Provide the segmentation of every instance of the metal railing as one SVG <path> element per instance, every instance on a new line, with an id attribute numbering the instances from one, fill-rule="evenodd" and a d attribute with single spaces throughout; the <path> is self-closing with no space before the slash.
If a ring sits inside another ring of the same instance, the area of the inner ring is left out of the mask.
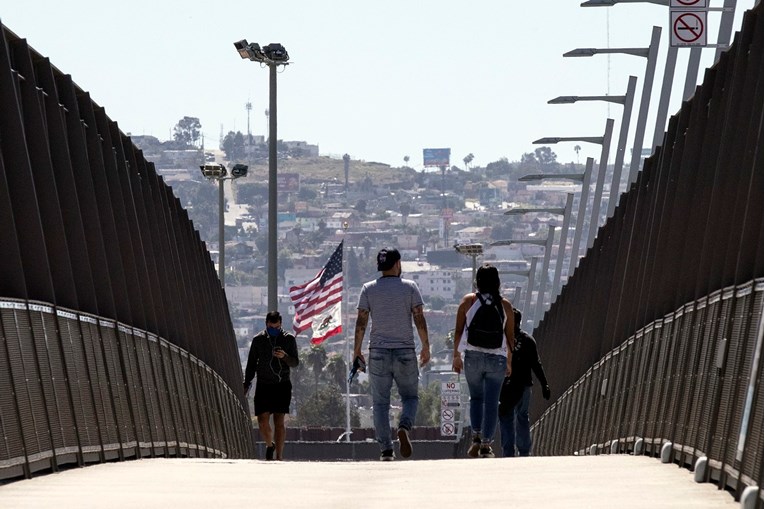
<path id="1" fill-rule="evenodd" d="M 639 451 L 696 468 L 697 459 L 706 458 L 701 477 L 733 490 L 737 499 L 747 486 L 757 486 L 762 500 L 763 469 L 762 346 L 763 233 L 763 24 L 761 2 L 747 13 L 731 47 L 705 75 L 704 82 L 671 120 L 662 145 L 646 162 L 636 181 L 622 197 L 613 217 L 599 229 L 598 238 L 534 333 L 555 397 L 548 403 L 535 393 L 532 405 L 536 454 L 559 454 Z"/>
<path id="2" fill-rule="evenodd" d="M 170 455 L 252 457 L 251 424 L 241 385 L 241 367 L 227 303 L 207 250 L 177 198 L 138 149 L 97 104 L 66 75 L 4 26 L 0 26 L 0 291 L 0 479 L 29 475 L 42 469 L 56 470 L 60 466 L 134 457 Z"/>

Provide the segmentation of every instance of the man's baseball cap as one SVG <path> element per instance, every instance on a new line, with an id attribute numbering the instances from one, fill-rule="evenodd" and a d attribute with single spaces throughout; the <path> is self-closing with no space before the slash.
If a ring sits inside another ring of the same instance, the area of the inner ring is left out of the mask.
<path id="1" fill-rule="evenodd" d="M 395 264 L 395 263 L 401 259 L 401 256 L 399 252 L 396 248 L 384 248 L 378 252 L 377 259 L 377 271 L 386 271 L 391 269 Z"/>

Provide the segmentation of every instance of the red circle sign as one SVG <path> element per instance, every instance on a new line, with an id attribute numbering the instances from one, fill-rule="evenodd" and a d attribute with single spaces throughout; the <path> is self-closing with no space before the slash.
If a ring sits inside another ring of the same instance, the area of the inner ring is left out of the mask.
<path id="1" fill-rule="evenodd" d="M 688 43 L 694 42 L 700 38 L 704 32 L 704 22 L 699 16 L 693 13 L 684 13 L 676 19 L 673 26 L 673 30 L 676 37 L 682 41 Z"/>

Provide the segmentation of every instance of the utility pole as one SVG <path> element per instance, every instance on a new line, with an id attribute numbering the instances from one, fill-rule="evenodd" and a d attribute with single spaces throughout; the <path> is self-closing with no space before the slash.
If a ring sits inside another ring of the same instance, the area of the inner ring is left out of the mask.
<path id="1" fill-rule="evenodd" d="M 250 126 L 250 113 L 252 109 L 252 105 L 250 101 L 248 101 L 245 106 L 246 107 L 247 115 L 247 124 L 248 144 L 251 145 L 252 143 L 252 138 Z"/>

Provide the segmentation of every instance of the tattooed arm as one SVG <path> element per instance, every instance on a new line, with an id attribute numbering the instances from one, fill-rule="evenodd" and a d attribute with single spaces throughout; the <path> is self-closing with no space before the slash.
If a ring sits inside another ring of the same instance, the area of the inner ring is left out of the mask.
<path id="1" fill-rule="evenodd" d="M 355 331 L 354 342 L 354 347 L 353 358 L 359 357 L 366 362 L 361 350 L 363 341 L 369 318 L 369 310 L 358 309 Z"/>
<path id="2" fill-rule="evenodd" d="M 420 354 L 420 366 L 424 366 L 430 359 L 430 350 L 427 326 L 423 311 L 423 306 L 420 305 L 413 308 L 412 310 L 414 322 L 421 342 L 422 348 Z"/>

